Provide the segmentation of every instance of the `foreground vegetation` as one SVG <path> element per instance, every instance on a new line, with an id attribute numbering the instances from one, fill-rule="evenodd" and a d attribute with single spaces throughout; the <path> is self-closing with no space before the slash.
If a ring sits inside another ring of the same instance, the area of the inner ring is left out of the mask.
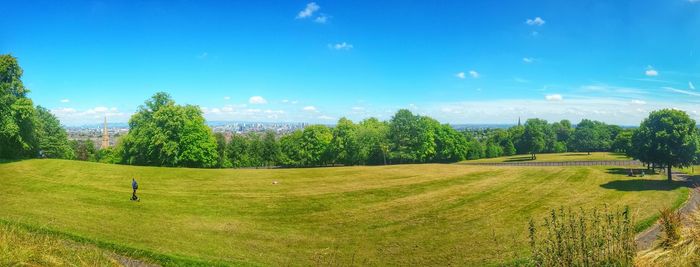
<path id="1" fill-rule="evenodd" d="M 494 167 L 431 164 L 427 165 L 260 170 L 218 170 L 142 167 L 59 160 L 28 160 L 0 164 L 0 195 L 4 195 L 0 209 L 1 219 L 52 229 L 88 240 L 104 242 L 154 255 L 173 262 L 209 261 L 231 264 L 308 265 L 327 263 L 353 263 L 367 265 L 473 265 L 506 263 L 528 256 L 527 225 L 529 219 L 544 216 L 552 207 L 597 207 L 604 204 L 632 206 L 632 214 L 642 220 L 654 215 L 659 208 L 681 204 L 687 197 L 687 189 L 680 183 L 668 183 L 657 175 L 648 175 L 642 179 L 627 179 L 625 170 L 601 167 L 538 168 Z M 139 178 L 141 202 L 129 202 L 131 177 Z"/>
<path id="2" fill-rule="evenodd" d="M 48 235 L 43 233 L 37 233 L 29 231 L 20 227 L 4 223 L 0 223 L 0 266 L 121 266 L 113 254 L 110 253 L 91 245 L 80 244 L 57 237 Z"/>

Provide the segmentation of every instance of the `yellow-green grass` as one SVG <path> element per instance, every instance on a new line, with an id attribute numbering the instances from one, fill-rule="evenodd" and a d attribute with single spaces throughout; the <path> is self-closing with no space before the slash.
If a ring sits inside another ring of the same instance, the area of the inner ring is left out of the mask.
<path id="1" fill-rule="evenodd" d="M 476 163 L 491 163 L 514 162 L 558 162 L 581 161 L 604 161 L 627 160 L 632 160 L 622 153 L 604 152 L 592 152 L 591 154 L 578 152 L 571 152 L 567 153 L 550 153 L 536 154 L 537 160 L 532 160 L 530 155 L 519 155 L 480 159 L 476 160 L 469 160 L 463 162 Z"/>
<path id="2" fill-rule="evenodd" d="M 612 167 L 526 167 L 470 166 L 454 164 L 397 165 L 393 166 L 254 170 L 214 170 L 125 166 L 62 160 L 29 160 L 0 164 L 0 219 L 62 233 L 71 238 L 89 242 L 130 255 L 144 255 L 166 264 L 192 265 L 198 262 L 238 265 L 442 265 L 496 265 L 527 257 L 527 222 L 532 217 L 540 219 L 553 207 L 601 207 L 604 203 L 613 208 L 629 204 L 639 222 L 651 217 L 662 207 L 679 205 L 688 197 L 688 190 L 680 182 L 668 184 L 661 175 L 648 175 L 643 178 L 628 178 L 625 170 Z M 141 202 L 129 202 L 131 177 L 139 179 Z"/>
<path id="3" fill-rule="evenodd" d="M 61 238 L 41 233 L 32 232 L 20 227 L 13 225 L 4 223 L 0 223 L 0 266 L 121 266 L 116 258 L 110 253 L 91 245 L 81 244 Z"/>

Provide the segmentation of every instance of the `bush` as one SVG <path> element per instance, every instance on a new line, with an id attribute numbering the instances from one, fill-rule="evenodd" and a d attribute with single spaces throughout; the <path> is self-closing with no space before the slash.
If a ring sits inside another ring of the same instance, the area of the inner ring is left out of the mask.
<path id="1" fill-rule="evenodd" d="M 563 208 L 551 210 L 550 215 L 544 219 L 543 224 L 537 225 L 534 220 L 530 220 L 529 227 L 529 234 L 532 253 L 531 262 L 536 266 L 632 266 L 636 250 L 634 224 L 627 206 L 620 212 L 610 211 L 606 207 L 601 211 L 594 209 L 588 212 L 581 209 L 578 213 Z"/>

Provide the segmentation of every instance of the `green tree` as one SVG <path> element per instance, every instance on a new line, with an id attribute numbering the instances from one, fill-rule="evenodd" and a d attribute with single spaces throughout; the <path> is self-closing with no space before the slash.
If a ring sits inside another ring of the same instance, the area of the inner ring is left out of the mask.
<path id="1" fill-rule="evenodd" d="M 419 162 L 425 162 L 431 159 L 435 154 L 434 132 L 433 130 L 436 122 L 430 118 L 413 115 L 409 110 L 401 109 L 394 115 L 390 121 L 389 139 L 391 147 L 390 151 L 391 157 L 400 163 Z"/>
<path id="2" fill-rule="evenodd" d="M 223 168 L 227 168 L 231 167 L 230 160 L 229 162 L 228 157 L 226 154 L 227 150 L 226 149 L 227 144 L 226 140 L 226 136 L 222 133 L 215 133 L 214 136 L 216 140 L 217 145 L 217 149 L 218 159 L 217 167 Z"/>
<path id="3" fill-rule="evenodd" d="M 331 142 L 330 151 L 332 153 L 333 157 L 332 157 L 335 162 L 343 163 L 345 165 L 355 165 L 360 163 L 360 151 L 357 134 L 358 126 L 351 121 L 343 117 L 338 122 L 336 126 L 333 130 L 333 138 Z"/>
<path id="4" fill-rule="evenodd" d="M 285 135 L 280 138 L 280 146 L 281 154 L 280 161 L 282 165 L 287 166 L 296 167 L 300 166 L 304 166 L 305 162 L 305 157 L 306 151 L 302 150 L 304 149 L 302 145 L 303 139 L 303 130 L 297 130 L 293 132 Z"/>
<path id="5" fill-rule="evenodd" d="M 232 167 L 246 167 L 251 166 L 249 159 L 248 152 L 248 141 L 246 137 L 242 135 L 238 134 L 232 134 L 231 138 L 226 147 L 226 155 Z"/>
<path id="6" fill-rule="evenodd" d="M 263 160 L 266 166 L 272 166 L 276 164 L 279 160 L 280 153 L 280 149 L 279 144 L 276 137 L 275 132 L 271 131 L 266 131 L 263 137 L 262 144 L 263 142 Z"/>
<path id="7" fill-rule="evenodd" d="M 357 134 L 359 149 L 359 160 L 361 164 L 368 164 L 372 165 L 387 164 L 387 157 L 390 145 L 388 139 L 389 127 L 386 122 L 382 122 L 375 118 L 369 118 L 360 122 L 357 130 Z"/>
<path id="8" fill-rule="evenodd" d="M 331 130 L 327 127 L 323 125 L 312 125 L 304 128 L 301 140 L 301 150 L 303 153 L 302 164 L 305 166 L 318 166 L 327 164 L 331 160 L 329 156 L 330 143 L 333 137 Z"/>
<path id="9" fill-rule="evenodd" d="M 590 127 L 577 127 L 575 131 L 572 140 L 571 145 L 576 151 L 583 152 L 587 152 L 590 156 L 590 152 L 594 151 L 600 147 L 599 142 L 600 142 L 598 134 L 594 128 Z"/>
<path id="10" fill-rule="evenodd" d="M 211 130 L 206 124 L 199 107 L 190 105 L 182 106 L 175 104 L 168 94 L 160 92 L 156 94 L 142 105 L 129 121 L 130 131 L 122 140 L 124 146 L 122 160 L 127 164 L 165 166 L 203 167 L 216 167 L 218 162 L 217 143 Z"/>
<path id="11" fill-rule="evenodd" d="M 631 130 L 626 130 L 621 132 L 615 137 L 615 138 L 612 144 L 611 149 L 616 152 L 620 152 L 627 153 L 630 149 L 632 146 L 632 139 L 633 131 Z"/>
<path id="12" fill-rule="evenodd" d="M 669 109 L 663 109 L 649 113 L 649 117 L 644 120 L 633 135 L 633 143 L 637 145 L 635 157 L 643 161 L 667 168 L 667 176 L 670 182 L 672 178 L 672 167 L 685 167 L 689 166 L 693 163 L 698 146 L 698 140 L 696 126 L 696 122 L 687 115 L 684 111 Z"/>
<path id="13" fill-rule="evenodd" d="M 74 152 L 75 159 L 85 161 L 96 161 L 96 150 L 94 142 L 91 140 L 88 139 L 84 140 L 72 140 L 69 142 Z"/>
<path id="14" fill-rule="evenodd" d="M 448 124 L 444 124 L 442 125 L 436 125 L 434 128 L 435 152 L 436 150 L 435 156 L 433 160 L 439 162 L 455 162 L 463 160 L 467 158 L 468 144 L 465 136 L 457 131 Z"/>
<path id="15" fill-rule="evenodd" d="M 525 124 L 524 132 L 522 137 L 523 147 L 531 156 L 532 159 L 536 159 L 536 154 L 542 152 L 546 145 L 546 129 L 548 128 L 547 121 L 540 119 L 528 119 Z"/>
<path id="16" fill-rule="evenodd" d="M 76 156 L 69 143 L 66 131 L 60 124 L 59 120 L 45 108 L 37 105 L 36 112 L 36 136 L 38 140 L 38 146 L 39 152 L 43 157 L 52 158 L 72 159 Z"/>
<path id="17" fill-rule="evenodd" d="M 25 88 L 21 80 L 23 72 L 14 56 L 9 55 L 0 55 L 0 158 L 16 158 L 33 157 L 37 155 L 38 149 L 38 145 L 35 136 L 35 110 L 32 101 L 26 96 L 29 90 Z"/>

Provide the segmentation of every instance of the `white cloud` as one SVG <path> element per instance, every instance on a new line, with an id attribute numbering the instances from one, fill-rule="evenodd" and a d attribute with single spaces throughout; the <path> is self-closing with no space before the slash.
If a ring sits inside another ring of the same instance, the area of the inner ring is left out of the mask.
<path id="1" fill-rule="evenodd" d="M 335 120 L 336 118 L 325 115 L 320 115 L 322 116 L 318 116 L 318 119 L 327 120 Z"/>
<path id="2" fill-rule="evenodd" d="M 318 11 L 320 8 L 321 7 L 314 2 L 309 2 L 304 9 L 299 12 L 296 18 L 299 19 L 307 18 L 312 16 L 314 12 Z"/>
<path id="3" fill-rule="evenodd" d="M 465 79 L 466 77 L 465 72 L 459 72 L 455 74 L 456 77 L 460 79 Z"/>
<path id="4" fill-rule="evenodd" d="M 267 100 L 260 96 L 253 96 L 249 98 L 249 103 L 252 104 L 267 104 Z"/>
<path id="5" fill-rule="evenodd" d="M 562 101 L 563 99 L 562 95 L 558 94 L 548 94 L 550 95 L 545 95 L 545 99 L 548 101 Z"/>
<path id="6" fill-rule="evenodd" d="M 306 106 L 302 108 L 302 110 L 310 112 L 318 112 L 316 107 L 312 106 Z"/>
<path id="7" fill-rule="evenodd" d="M 469 73 L 469 75 L 473 78 L 479 78 L 480 76 L 480 74 L 474 70 L 470 70 Z"/>
<path id="8" fill-rule="evenodd" d="M 230 96 L 224 96 L 223 99 L 226 100 L 230 100 L 231 99 Z"/>
<path id="9" fill-rule="evenodd" d="M 353 49 L 353 45 L 351 44 L 345 43 L 347 42 L 341 42 L 343 43 L 329 44 L 328 47 L 335 50 L 349 50 Z"/>
<path id="10" fill-rule="evenodd" d="M 62 108 L 52 109 L 51 112 L 58 117 L 62 124 L 67 125 L 75 125 L 88 124 L 101 123 L 103 118 L 107 115 L 109 122 L 124 122 L 131 116 L 120 111 L 115 107 L 107 108 L 109 107 L 98 106 L 96 107 L 84 110 L 77 110 L 73 108 Z"/>
<path id="11" fill-rule="evenodd" d="M 527 19 L 525 23 L 532 26 L 540 26 L 545 24 L 546 23 L 543 19 L 539 17 L 535 17 L 534 19 Z"/>
<path id="12" fill-rule="evenodd" d="M 522 59 L 524 63 L 532 63 L 534 62 L 534 58 L 529 57 L 525 57 Z"/>
<path id="13" fill-rule="evenodd" d="M 646 102 L 642 100 L 632 100 L 631 103 L 637 105 L 644 105 L 648 102 Z"/>
<path id="14" fill-rule="evenodd" d="M 363 107 L 352 107 L 351 109 L 354 111 L 363 111 L 366 109 Z"/>
<path id="15" fill-rule="evenodd" d="M 658 76 L 658 72 L 651 66 L 648 66 L 646 72 L 645 70 L 645 75 L 648 76 L 652 77 L 657 76 Z"/>
<path id="16" fill-rule="evenodd" d="M 324 14 L 321 14 L 321 15 L 315 18 L 314 21 L 314 22 L 322 24 L 325 24 L 328 20 L 329 18 L 330 17 Z"/>
<path id="17" fill-rule="evenodd" d="M 689 89 L 694 90 L 695 90 L 695 87 L 693 83 L 689 81 L 688 84 Z M 699 1 L 700 1 L 700 0 L 697 0 Z"/>
<path id="18" fill-rule="evenodd" d="M 60 102 L 63 103 L 68 103 L 71 101 L 68 99 L 61 99 Z"/>

